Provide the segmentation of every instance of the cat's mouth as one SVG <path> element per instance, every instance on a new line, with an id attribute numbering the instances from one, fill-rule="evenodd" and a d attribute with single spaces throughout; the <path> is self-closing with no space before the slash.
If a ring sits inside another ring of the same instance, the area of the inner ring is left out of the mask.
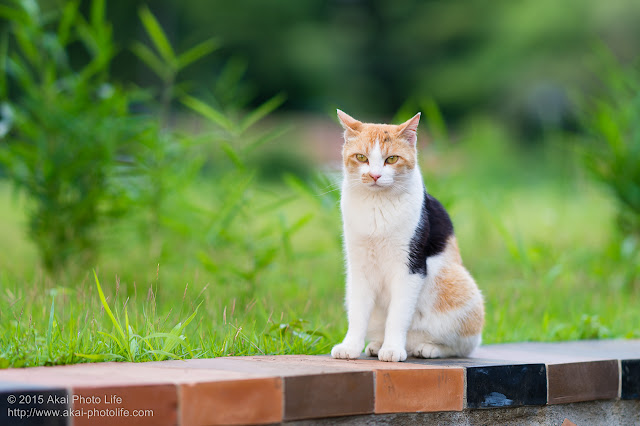
<path id="1" fill-rule="evenodd" d="M 377 182 L 373 182 L 368 185 L 370 188 L 377 189 L 382 189 L 386 187 L 388 185 L 383 185 Z"/>

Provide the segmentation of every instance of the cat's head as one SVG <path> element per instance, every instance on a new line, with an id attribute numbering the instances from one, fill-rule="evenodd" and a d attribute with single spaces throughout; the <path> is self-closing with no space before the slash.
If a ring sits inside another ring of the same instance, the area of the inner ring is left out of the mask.
<path id="1" fill-rule="evenodd" d="M 410 177 L 417 165 L 417 128 L 420 117 L 420 112 L 404 123 L 397 125 L 362 123 L 342 111 L 337 110 L 338 117 L 344 129 L 343 161 L 345 174 L 349 181 L 351 187 L 362 187 L 374 191 L 389 189 L 402 189 L 406 187 L 405 183 Z"/>

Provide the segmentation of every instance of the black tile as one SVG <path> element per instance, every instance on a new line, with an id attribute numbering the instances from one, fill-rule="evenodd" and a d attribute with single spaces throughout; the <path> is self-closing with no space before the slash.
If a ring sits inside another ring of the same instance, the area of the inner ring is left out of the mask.
<path id="1" fill-rule="evenodd" d="M 547 403 L 547 387 L 546 368 L 544 364 L 524 364 L 520 365 L 495 365 L 471 367 L 467 367 L 467 408 L 499 408 L 529 405 L 543 405 Z"/>
<path id="2" fill-rule="evenodd" d="M 65 426 L 70 424 L 68 414 L 68 401 L 69 397 L 67 391 L 62 389 L 41 388 L 34 386 L 4 382 L 0 382 L 0 425 L 7 426 Z"/>
<path id="3" fill-rule="evenodd" d="M 640 399 L 640 359 L 633 360 L 622 360 L 621 363 L 622 374 L 621 397 L 623 399 Z"/>

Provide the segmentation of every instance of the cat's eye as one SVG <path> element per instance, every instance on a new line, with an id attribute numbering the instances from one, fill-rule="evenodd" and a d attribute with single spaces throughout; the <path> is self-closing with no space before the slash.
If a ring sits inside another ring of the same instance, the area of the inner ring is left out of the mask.
<path id="1" fill-rule="evenodd" d="M 366 156 L 362 154 L 356 154 L 356 159 L 361 162 L 367 162 L 368 160 Z"/>
<path id="2" fill-rule="evenodd" d="M 389 164 L 393 164 L 397 162 L 399 158 L 399 156 L 395 156 L 389 156 L 385 161 L 385 163 Z"/>

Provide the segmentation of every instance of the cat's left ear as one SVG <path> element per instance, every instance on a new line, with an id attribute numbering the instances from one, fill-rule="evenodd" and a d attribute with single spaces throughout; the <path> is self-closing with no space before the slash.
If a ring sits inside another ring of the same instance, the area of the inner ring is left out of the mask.
<path id="1" fill-rule="evenodd" d="M 404 139 L 413 146 L 415 146 L 417 141 L 417 129 L 421 114 L 420 112 L 413 117 L 404 123 L 397 126 L 398 128 L 398 135 Z"/>

